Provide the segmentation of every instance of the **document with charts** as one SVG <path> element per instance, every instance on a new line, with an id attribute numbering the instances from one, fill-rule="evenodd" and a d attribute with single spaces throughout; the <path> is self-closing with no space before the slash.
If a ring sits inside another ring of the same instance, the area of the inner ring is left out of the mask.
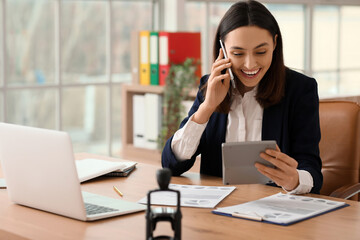
<path id="1" fill-rule="evenodd" d="M 236 188 L 234 187 L 211 186 L 187 185 L 169 184 L 169 189 L 179 190 L 181 195 L 181 206 L 186 207 L 211 208 L 213 208 L 227 196 Z M 163 205 L 176 206 L 177 202 L 176 193 L 168 191 L 162 191 L 158 192 L 151 193 L 151 204 L 158 205 Z M 145 197 L 137 202 L 143 204 L 147 204 L 147 197 Z"/>
<path id="2" fill-rule="evenodd" d="M 312 197 L 279 193 L 261 199 L 237 205 L 222 208 L 218 208 L 212 212 L 216 214 L 234 217 L 254 220 L 283 225 L 288 225 L 313 217 L 338 209 L 349 205 L 344 202 Z"/>

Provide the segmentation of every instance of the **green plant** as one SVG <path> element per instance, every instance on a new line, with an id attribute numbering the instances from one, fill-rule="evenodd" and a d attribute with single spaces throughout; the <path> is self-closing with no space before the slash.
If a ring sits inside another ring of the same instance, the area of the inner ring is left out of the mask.
<path id="1" fill-rule="evenodd" d="M 158 146 L 160 150 L 164 147 L 166 140 L 172 136 L 178 129 L 185 111 L 184 107 L 181 103 L 188 98 L 189 93 L 196 85 L 197 76 L 195 74 L 199 62 L 191 58 L 187 58 L 182 64 L 177 64 L 171 65 L 168 75 L 166 79 L 166 83 L 164 91 L 163 104 L 162 126 L 158 141 Z"/>

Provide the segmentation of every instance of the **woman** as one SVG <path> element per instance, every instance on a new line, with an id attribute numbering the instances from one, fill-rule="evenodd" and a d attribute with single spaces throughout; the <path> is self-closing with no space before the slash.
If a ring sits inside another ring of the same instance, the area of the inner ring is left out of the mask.
<path id="1" fill-rule="evenodd" d="M 319 155 L 320 128 L 319 123 L 317 84 L 315 80 L 285 67 L 283 59 L 282 44 L 282 37 L 277 22 L 270 12 L 260 3 L 253 1 L 235 3 L 226 13 L 219 24 L 214 41 L 214 61 L 210 75 L 206 75 L 201 78 L 199 91 L 187 118 L 183 120 L 178 131 L 167 141 L 162 154 L 162 165 L 171 169 L 174 175 L 179 175 L 188 170 L 193 166 L 196 156 L 201 155 L 201 161 L 200 172 L 208 175 L 222 176 L 221 143 L 226 142 L 270 140 L 277 140 L 278 150 L 267 150 L 259 155 L 264 159 L 274 164 L 276 168 L 270 168 L 258 163 L 254 164 L 259 172 L 268 177 L 277 185 L 289 192 L 299 194 L 311 192 L 318 194 L 322 185 L 321 162 Z M 236 88 L 231 87 L 230 78 L 227 68 L 232 68 L 235 79 Z M 219 39 L 223 41 L 229 59 L 224 59 L 224 54 L 221 49 Z"/>

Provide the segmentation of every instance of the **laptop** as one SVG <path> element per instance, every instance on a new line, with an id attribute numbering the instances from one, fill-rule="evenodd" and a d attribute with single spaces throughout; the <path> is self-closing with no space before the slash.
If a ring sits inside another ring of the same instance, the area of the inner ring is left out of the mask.
<path id="1" fill-rule="evenodd" d="M 223 185 L 250 184 L 254 184 L 256 183 L 265 184 L 270 182 L 270 179 L 263 175 L 258 171 L 254 165 L 256 161 L 268 166 L 273 167 L 272 164 L 266 161 L 259 156 L 261 152 L 264 152 L 267 148 L 276 149 L 276 141 L 250 141 L 248 142 L 230 142 L 222 144 L 222 149 Z"/>
<path id="2" fill-rule="evenodd" d="M 3 123 L 0 123 L 0 158 L 3 174 L 5 178 L 10 199 L 15 203 L 25 206 L 84 221 L 91 221 L 145 210 L 146 206 L 140 204 L 107 197 L 92 193 L 81 191 L 80 183 L 76 169 L 71 140 L 69 134 L 65 132 L 16 125 Z"/>

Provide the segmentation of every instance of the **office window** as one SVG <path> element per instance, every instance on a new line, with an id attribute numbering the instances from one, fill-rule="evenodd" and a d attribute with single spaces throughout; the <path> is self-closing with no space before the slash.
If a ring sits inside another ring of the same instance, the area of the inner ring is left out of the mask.
<path id="1" fill-rule="evenodd" d="M 300 70 L 304 70 L 305 35 L 304 5 L 280 4 L 267 4 L 268 9 L 269 9 L 276 19 L 279 25 L 282 34 L 283 42 L 283 47 L 284 59 L 285 65 L 293 69 Z"/>
<path id="2" fill-rule="evenodd" d="M 321 96 L 326 95 L 337 94 L 339 87 L 339 72 L 336 70 L 339 62 L 339 22 L 340 17 L 339 12 L 339 8 L 335 6 L 316 6 L 314 9 L 313 40 L 313 53 L 312 53 L 314 77 L 317 79 L 319 87 L 319 93 Z"/>
<path id="3" fill-rule="evenodd" d="M 152 12 L 153 4 L 149 1 L 112 1 L 112 31 L 111 35 L 112 45 L 112 81 L 115 83 L 131 82 L 131 54 L 131 31 L 151 30 L 153 25 L 154 17 Z M 113 84 L 110 90 L 112 93 L 112 102 L 111 117 L 112 129 L 110 133 L 112 138 L 111 154 L 115 156 L 119 154 L 121 146 L 121 125 L 122 119 L 127 117 L 122 114 L 122 105 L 121 84 L 117 85 Z"/>
<path id="4" fill-rule="evenodd" d="M 113 11 L 112 17 L 113 19 L 113 30 L 111 34 L 112 44 L 113 47 L 111 52 L 113 61 L 112 70 L 112 80 L 115 82 L 131 82 L 130 64 L 131 54 L 131 34 L 133 31 L 146 30 L 151 30 L 152 26 L 152 4 L 149 2 L 129 2 L 113 1 L 112 5 Z"/>
<path id="5" fill-rule="evenodd" d="M 107 154 L 106 137 L 106 127 L 107 123 L 106 114 L 107 97 L 107 90 L 106 86 L 87 86 L 85 87 L 68 87 L 63 90 L 63 94 L 62 111 L 64 116 L 66 116 L 63 120 L 63 130 L 64 130 L 70 133 L 76 150 L 82 152 L 90 151 L 101 154 Z"/>
<path id="6" fill-rule="evenodd" d="M 218 25 L 221 19 L 225 13 L 230 7 L 233 4 L 231 3 L 210 3 L 209 8 L 210 15 L 209 18 L 209 29 L 210 27 L 209 34 L 212 38 L 212 40 L 215 35 Z"/>
<path id="7" fill-rule="evenodd" d="M 360 40 L 360 7 L 351 6 L 345 7 L 341 7 L 340 12 L 341 18 L 340 27 L 341 31 L 340 38 L 340 67 L 343 69 L 350 69 L 354 68 L 360 70 L 360 58 L 359 60 L 360 52 L 360 48 L 358 47 Z"/>
<path id="8" fill-rule="evenodd" d="M 105 73 L 106 69 L 106 20 L 105 16 L 106 10 L 106 2 L 102 1 L 66 1 L 62 3 L 61 12 L 61 64 L 62 80 L 63 84 L 90 83 L 106 82 L 109 80 Z M 78 151 L 88 151 L 106 154 L 106 126 L 107 122 L 106 107 L 106 92 L 103 86 L 96 87 L 91 85 L 84 87 L 64 87 L 62 98 L 62 129 L 70 133 L 73 141 L 74 148 Z"/>
<path id="9" fill-rule="evenodd" d="M 52 129 L 56 129 L 56 118 L 55 120 L 56 112 L 56 96 L 57 92 L 53 89 L 22 89 L 20 90 L 11 90 L 7 91 L 6 100 L 7 104 L 6 109 L 7 122 L 23 125 L 37 127 Z"/>
<path id="10" fill-rule="evenodd" d="M 352 6 L 346 6 L 342 7 L 336 6 L 315 6 L 314 12 L 313 47 L 313 66 L 314 76 L 317 80 L 319 85 L 319 92 L 320 96 L 348 95 L 354 95 L 359 94 L 360 84 L 360 63 L 359 59 L 360 53 L 360 49 L 356 47 L 360 40 L 360 7 Z"/>
<path id="11" fill-rule="evenodd" d="M 36 1 L 28 1 L 14 0 L 12 1 L 6 1 L 6 66 L 7 77 L 7 85 L 42 85 L 52 83 L 55 81 L 54 73 L 55 60 L 54 55 L 54 1 L 48 1 L 44 0 Z"/>
<path id="12" fill-rule="evenodd" d="M 313 38 L 314 47 L 313 50 L 313 71 L 321 71 L 325 70 L 336 69 L 338 61 L 338 57 L 339 33 L 339 14 L 338 7 L 332 6 L 316 6 L 314 10 Z"/>
<path id="13" fill-rule="evenodd" d="M 206 3 L 190 2 L 186 4 L 186 8 L 185 15 L 186 23 L 185 23 L 187 31 L 200 32 L 201 34 L 201 58 L 202 70 L 202 74 L 206 74 L 207 72 L 208 64 L 210 64 L 210 62 L 207 56 L 206 52 L 207 52 L 211 51 L 212 43 L 211 45 L 212 39 L 207 39 L 206 16 L 207 12 L 206 11 Z"/>
<path id="14" fill-rule="evenodd" d="M 346 7 L 341 7 L 340 12 L 341 18 L 340 27 L 341 31 L 340 38 L 340 57 L 340 76 L 341 82 L 339 92 L 342 95 L 350 94 L 351 95 L 359 95 L 360 91 L 360 49 L 358 46 L 360 42 L 360 7 L 350 6 Z"/>
<path id="15" fill-rule="evenodd" d="M 122 131 L 121 127 L 122 119 L 128 117 L 123 115 L 122 112 L 122 86 L 120 85 L 115 85 L 111 88 L 112 94 L 112 107 L 111 111 L 112 119 L 112 130 L 110 134 L 112 135 L 112 155 L 116 156 L 117 155 L 119 154 L 121 143 L 121 137 Z"/>
<path id="16" fill-rule="evenodd" d="M 39 0 L 0 0 L 0 70 L 5 69 L 6 85 L 3 85 L 3 72 L 0 71 L 0 120 L 6 122 L 39 127 L 62 130 L 69 132 L 74 144 L 74 151 L 116 155 L 120 154 L 121 146 L 121 121 L 123 117 L 121 111 L 121 87 L 123 82 L 131 82 L 130 63 L 131 50 L 129 46 L 131 42 L 130 36 L 132 31 L 149 30 L 153 28 L 154 7 L 159 2 L 152 0 L 135 1 L 127 0 L 98 0 L 94 1 L 80 0 L 61 0 L 57 1 Z M 6 37 L 6 50 L 1 42 L 4 33 Z M 6 20 L 6 34 L 3 27 L 3 15 Z"/>
<path id="17" fill-rule="evenodd" d="M 103 1 L 64 1 L 62 5 L 61 28 L 62 37 L 61 41 L 62 57 L 61 55 L 62 62 L 61 66 L 63 83 L 84 83 L 103 82 L 107 80 L 105 76 L 106 65 L 105 46 L 106 29 L 105 20 L 105 11 L 106 3 Z"/>
<path id="18" fill-rule="evenodd" d="M 6 73 L 7 86 L 23 86 L 27 85 L 38 86 L 54 83 L 54 68 L 55 64 L 54 59 L 54 5 L 52 1 L 8 1 L 6 7 Z M 50 128 L 55 128 L 55 92 L 51 90 L 21 89 L 7 92 L 6 99 L 7 105 L 6 109 L 7 121 L 20 124 Z"/>
<path id="19" fill-rule="evenodd" d="M 211 68 L 213 61 L 213 57 L 212 52 L 213 48 L 213 42 L 217 26 L 221 19 L 224 14 L 231 5 L 230 3 L 208 3 L 193 1 L 195 2 L 187 2 L 185 15 L 187 31 L 196 31 L 201 32 L 202 44 L 202 74 L 208 74 Z"/>
<path id="20" fill-rule="evenodd" d="M 205 33 L 206 19 L 206 4 L 204 3 L 194 2 L 190 2 L 186 4 L 186 18 L 185 16 L 186 22 L 186 28 L 190 31 L 195 31 Z"/>
<path id="21" fill-rule="evenodd" d="M 218 25 L 221 19 L 225 13 L 230 7 L 233 4 L 227 3 L 211 3 L 209 6 L 209 14 L 210 12 L 209 21 L 209 29 L 210 43 L 209 59 L 211 63 L 209 69 L 209 74 L 213 61 L 214 61 L 213 56 L 213 52 L 214 36 L 215 36 Z"/>

